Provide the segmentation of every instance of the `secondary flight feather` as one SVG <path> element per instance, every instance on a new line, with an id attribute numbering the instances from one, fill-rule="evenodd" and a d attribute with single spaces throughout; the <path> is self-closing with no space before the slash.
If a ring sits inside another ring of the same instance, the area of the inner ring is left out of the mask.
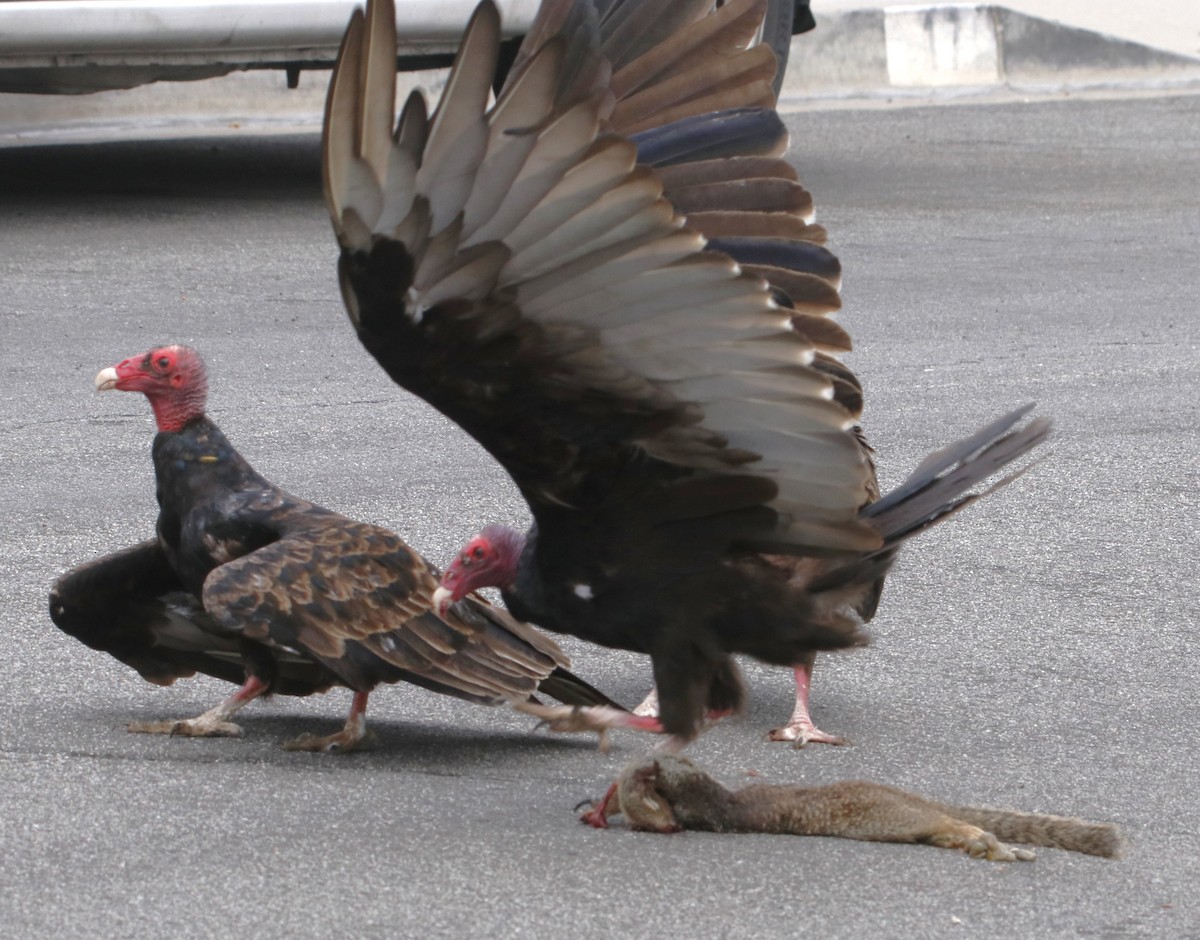
<path id="1" fill-rule="evenodd" d="M 967 445 L 931 458 L 882 512 L 864 514 L 874 476 L 869 453 L 855 431 L 862 388 L 835 356 L 850 340 L 826 315 L 837 309 L 838 266 L 810 218 L 811 204 L 784 160 L 787 133 L 775 111 L 763 51 L 751 45 L 765 0 L 735 0 L 710 13 L 708 2 L 546 1 L 498 98 L 489 94 L 500 22 L 493 3 L 482 3 L 473 17 L 442 99 L 431 116 L 419 95 L 410 97 L 394 123 L 394 14 L 390 0 L 373 0 L 350 23 L 330 88 L 324 134 L 324 193 L 341 249 L 338 278 L 359 339 L 395 381 L 428 401 L 474 436 L 508 471 L 528 503 L 535 523 L 527 534 L 492 526 L 464 549 L 444 574 L 438 601 L 446 603 L 481 585 L 497 585 L 515 616 L 605 645 L 647 652 L 653 663 L 663 726 L 681 742 L 696 734 L 704 712 L 736 708 L 743 694 L 731 653 L 791 666 L 814 652 L 864 642 L 855 601 L 884 575 L 902 540 L 959 507 L 979 481 L 1038 445 L 1049 425 L 1014 411 Z M 821 569 L 798 582 L 772 558 L 818 560 Z"/>

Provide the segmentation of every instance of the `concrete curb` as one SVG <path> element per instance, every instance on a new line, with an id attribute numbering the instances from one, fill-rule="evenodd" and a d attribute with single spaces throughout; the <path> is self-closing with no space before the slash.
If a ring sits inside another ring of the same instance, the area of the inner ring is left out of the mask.
<path id="1" fill-rule="evenodd" d="M 1200 80 L 1200 61 L 1098 32 L 1075 28 L 992 4 L 903 5 L 853 11 L 819 18 L 818 30 L 795 38 L 782 95 L 843 94 L 882 89 L 930 89 L 951 86 L 1018 85 L 1064 87 L 1076 85 L 1138 85 Z"/>

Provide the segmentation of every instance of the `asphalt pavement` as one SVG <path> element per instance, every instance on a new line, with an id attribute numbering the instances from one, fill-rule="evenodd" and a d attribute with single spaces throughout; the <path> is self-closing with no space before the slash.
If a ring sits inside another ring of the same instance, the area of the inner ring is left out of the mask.
<path id="1" fill-rule="evenodd" d="M 210 361 L 212 416 L 259 470 L 295 493 L 395 529 L 440 562 L 485 522 L 525 519 L 516 491 L 469 439 L 392 385 L 352 337 L 337 294 L 334 243 L 322 205 L 315 135 L 0 149 L 1 369 L 0 586 L 6 628 L 0 634 L 0 921 L 9 937 L 756 937 L 1200 937 L 1195 651 L 1199 329 L 1194 311 L 1200 232 L 1200 95 L 792 113 L 793 155 L 845 268 L 843 324 L 857 341 L 849 360 L 867 387 L 866 426 L 889 486 L 931 449 L 1030 399 L 1059 428 L 1047 455 L 1027 476 L 910 546 L 890 579 L 868 649 L 817 660 L 815 719 L 853 744 L 793 750 L 761 739 L 790 709 L 789 673 L 749 664 L 750 710 L 713 728 L 688 753 L 726 784 L 874 779 L 949 801 L 1001 805 L 1118 822 L 1131 840 L 1126 858 L 1110 861 L 1044 849 L 1033 863 L 994 865 L 935 848 L 781 836 L 650 835 L 585 829 L 571 811 L 650 744 L 628 732 L 604 755 L 587 739 L 552 737 L 524 718 L 403 687 L 385 687 L 371 700 L 375 750 L 345 757 L 283 753 L 280 739 L 341 726 L 349 693 L 255 703 L 244 712 L 242 740 L 182 740 L 126 734 L 126 721 L 195 716 L 230 690 L 203 678 L 160 689 L 56 630 L 44 610 L 49 583 L 66 567 L 149 536 L 154 518 L 150 409 L 139 396 L 91 393 L 95 371 L 159 342 L 191 342 Z M 622 701 L 636 703 L 650 682 L 644 661 L 567 641 L 578 672 Z"/>

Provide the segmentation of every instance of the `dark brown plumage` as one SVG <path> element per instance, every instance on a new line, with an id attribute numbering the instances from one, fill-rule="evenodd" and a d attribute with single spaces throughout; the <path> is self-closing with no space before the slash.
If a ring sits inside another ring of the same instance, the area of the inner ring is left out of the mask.
<path id="1" fill-rule="evenodd" d="M 475 585 L 497 584 L 515 615 L 595 642 L 650 653 L 666 729 L 683 741 L 696 734 L 704 709 L 737 708 L 743 696 L 731 653 L 791 666 L 815 652 L 863 642 L 856 600 L 885 574 L 902 540 L 957 508 L 973 485 L 1038 444 L 1049 430 L 1044 420 L 1017 427 L 1026 410 L 1007 415 L 970 444 L 926 461 L 878 515 L 861 511 L 874 473 L 854 426 L 862 398 L 857 379 L 831 355 L 849 344 L 844 332 L 819 320 L 838 307 L 839 265 L 803 216 L 808 203 L 777 159 L 787 147 L 787 132 L 763 91 L 762 52 L 749 47 L 763 0 L 734 0 L 710 16 L 706 3 L 547 0 L 494 107 L 487 101 L 499 27 L 494 5 L 479 6 L 436 114 L 410 97 L 393 132 L 392 6 L 375 0 L 351 21 L 331 86 L 325 127 L 325 195 L 341 250 L 339 272 L 346 307 L 362 342 L 395 381 L 429 401 L 474 436 L 507 469 L 530 506 L 535 524 L 527 535 L 492 526 L 464 550 L 444 574 L 441 598 L 456 598 Z M 797 587 L 763 556 L 824 559 L 819 576 Z M 698 231 L 676 210 L 672 185 L 700 219 Z M 633 27 L 658 16 L 671 18 L 659 32 Z M 790 194 L 776 212 L 770 194 Z"/>
<path id="2" fill-rule="evenodd" d="M 198 720 L 137 725 L 133 730 L 199 735 L 239 733 L 228 719 L 238 708 L 265 692 L 304 696 L 339 684 L 356 691 L 355 702 L 345 729 L 337 735 L 291 743 L 305 749 L 352 748 L 362 738 L 367 693 L 381 682 L 405 681 L 481 704 L 526 703 L 538 688 L 571 704 L 614 706 L 607 698 L 566 671 L 567 658 L 553 641 L 475 596 L 439 616 L 430 610 L 438 572 L 393 532 L 346 517 L 286 493 L 256 473 L 203 412 L 207 387 L 204 365 L 194 350 L 174 345 L 154 350 L 99 373 L 96 387 L 145 392 L 160 426 L 152 448 L 160 510 L 156 539 L 81 566 L 60 577 L 50 596 L 50 615 L 62 630 L 130 665 L 151 682 L 164 685 L 198 672 L 244 685 L 238 692 Z"/>

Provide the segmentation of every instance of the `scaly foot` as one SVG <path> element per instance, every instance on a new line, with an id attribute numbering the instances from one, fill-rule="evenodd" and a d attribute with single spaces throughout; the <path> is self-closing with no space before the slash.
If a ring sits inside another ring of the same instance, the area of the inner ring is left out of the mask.
<path id="1" fill-rule="evenodd" d="M 841 737 L 821 731 L 808 719 L 790 721 L 787 725 L 773 729 L 767 733 L 767 740 L 775 742 L 791 742 L 795 748 L 802 748 L 811 743 L 821 743 L 833 745 L 844 745 L 848 742 Z"/>
<path id="2" fill-rule="evenodd" d="M 223 720 L 201 716 L 195 719 L 179 720 L 168 720 L 148 722 L 132 722 L 127 725 L 127 730 L 134 733 L 161 734 L 192 737 L 240 737 L 244 731 L 239 725 Z"/>
<path id="3" fill-rule="evenodd" d="M 609 744 L 607 732 L 614 728 L 629 728 L 659 734 L 664 732 L 658 719 L 641 716 L 619 709 L 606 706 L 549 706 L 529 701 L 513 702 L 514 709 L 539 718 L 539 727 L 544 726 L 552 731 L 562 733 L 598 732 L 601 750 L 607 751 Z"/>
<path id="4" fill-rule="evenodd" d="M 365 696 L 362 710 L 354 709 L 342 730 L 334 734 L 322 736 L 306 733 L 284 742 L 282 746 L 284 750 L 291 751 L 334 753 L 347 753 L 361 749 L 363 744 L 367 739 L 365 716 Z"/>
<path id="5" fill-rule="evenodd" d="M 227 720 L 244 706 L 267 691 L 268 683 L 251 674 L 239 689 L 220 704 L 194 719 L 170 721 L 134 722 L 127 725 L 127 730 L 136 733 L 163 734 L 193 737 L 237 737 L 243 735 L 243 728 Z"/>
<path id="6" fill-rule="evenodd" d="M 295 738 L 284 741 L 282 747 L 285 751 L 302 752 L 345 753 L 366 749 L 363 743 L 367 741 L 367 735 L 350 733 L 345 728 L 341 732 L 323 736 L 305 733 Z"/>
<path id="7" fill-rule="evenodd" d="M 791 742 L 794 747 L 802 748 L 809 743 L 822 743 L 834 745 L 843 745 L 847 743 L 845 739 L 822 731 L 816 727 L 812 720 L 809 703 L 811 679 L 814 657 L 810 657 L 794 666 L 795 700 L 793 712 L 789 720 L 785 725 L 768 732 L 767 737 L 769 741 Z"/>

